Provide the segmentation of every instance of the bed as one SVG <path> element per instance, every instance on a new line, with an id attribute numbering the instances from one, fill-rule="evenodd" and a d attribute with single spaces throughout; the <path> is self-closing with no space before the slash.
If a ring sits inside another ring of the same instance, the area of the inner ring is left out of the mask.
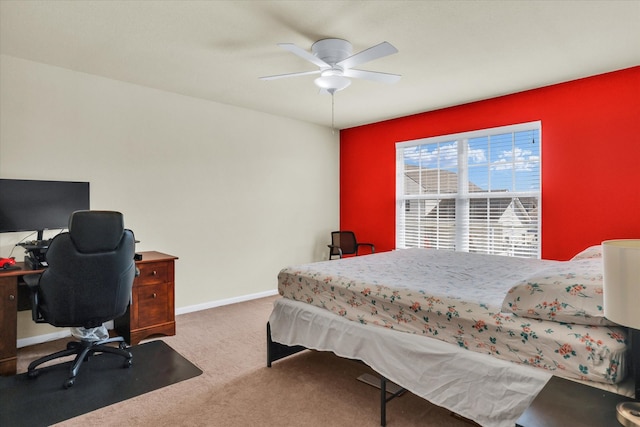
<path id="1" fill-rule="evenodd" d="M 278 276 L 278 289 L 283 298 L 277 300 L 269 320 L 269 339 L 291 350 L 280 355 L 269 355 L 270 361 L 305 348 L 334 352 L 340 356 L 363 361 L 383 376 L 427 400 L 486 426 L 511 426 L 553 374 L 630 396 L 632 388 L 626 381 L 627 330 L 611 323 L 602 315 L 602 269 L 599 247 L 592 247 L 566 262 L 517 258 L 424 249 L 408 249 L 284 268 Z"/>

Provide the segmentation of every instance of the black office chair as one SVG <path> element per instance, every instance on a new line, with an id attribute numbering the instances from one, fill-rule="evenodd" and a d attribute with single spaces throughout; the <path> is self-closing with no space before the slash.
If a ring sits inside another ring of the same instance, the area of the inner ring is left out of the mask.
<path id="1" fill-rule="evenodd" d="M 332 244 L 328 245 L 330 251 L 329 258 L 331 260 L 333 256 L 337 256 L 341 258 L 345 255 L 358 255 L 358 253 L 360 246 L 369 246 L 372 254 L 375 252 L 375 246 L 371 243 L 358 243 L 354 231 L 333 231 L 331 235 Z"/>
<path id="2" fill-rule="evenodd" d="M 133 232 L 124 228 L 122 213 L 109 211 L 75 211 L 69 219 L 69 231 L 58 235 L 51 241 L 46 257 L 48 268 L 39 275 L 26 275 L 25 281 L 31 290 L 33 308 L 32 313 L 34 321 L 60 327 L 95 328 L 124 314 L 129 306 L 136 269 L 134 260 L 135 242 Z M 110 353 L 125 357 L 124 368 L 132 365 L 132 354 L 127 350 L 123 337 L 115 337 L 97 340 L 84 339 L 67 343 L 67 349 L 35 360 L 28 367 L 28 377 L 36 377 L 40 372 L 34 368 L 43 363 L 58 358 L 76 354 L 68 378 L 64 383 L 65 389 L 72 386 L 82 363 L 95 353 Z M 118 342 L 118 347 L 107 345 Z"/>

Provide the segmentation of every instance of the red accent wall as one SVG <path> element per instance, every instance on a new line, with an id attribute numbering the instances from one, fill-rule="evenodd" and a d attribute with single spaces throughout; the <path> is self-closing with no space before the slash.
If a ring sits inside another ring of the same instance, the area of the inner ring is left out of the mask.
<path id="1" fill-rule="evenodd" d="M 612 238 L 640 238 L 640 65 L 631 68 L 491 99 L 343 130 L 340 135 L 340 228 L 355 230 L 359 240 L 375 243 L 377 251 L 387 251 L 395 248 L 395 142 L 534 121 L 542 121 L 542 258 L 565 260 L 587 247 Z"/>

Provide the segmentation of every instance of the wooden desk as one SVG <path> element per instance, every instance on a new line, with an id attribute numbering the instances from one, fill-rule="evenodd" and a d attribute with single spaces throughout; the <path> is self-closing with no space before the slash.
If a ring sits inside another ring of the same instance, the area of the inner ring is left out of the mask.
<path id="1" fill-rule="evenodd" d="M 570 426 L 593 427 L 606 427 L 619 426 L 616 416 L 616 405 L 621 402 L 632 401 L 631 398 L 606 391 L 554 376 L 548 382 L 517 421 L 516 427 L 559 427 Z"/>
<path id="2" fill-rule="evenodd" d="M 175 335 L 175 315 L 174 294 L 175 286 L 174 262 L 177 257 L 154 251 L 142 252 L 142 261 L 136 261 L 136 265 L 142 273 L 135 279 L 132 294 L 132 300 L 127 312 L 120 318 L 114 319 L 115 331 L 122 336 L 132 345 L 138 344 L 140 340 L 155 334 Z M 0 270 L 0 375 L 12 375 L 16 374 L 17 358 L 17 333 L 18 287 L 25 275 L 40 273 L 45 270 L 26 270 L 23 262 L 16 262 L 22 268 L 18 270 Z"/>

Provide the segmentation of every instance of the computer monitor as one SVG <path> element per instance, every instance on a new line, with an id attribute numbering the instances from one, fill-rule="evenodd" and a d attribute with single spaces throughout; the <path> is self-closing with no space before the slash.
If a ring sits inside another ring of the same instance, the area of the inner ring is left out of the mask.
<path id="1" fill-rule="evenodd" d="M 68 223 L 71 213 L 77 210 L 86 210 L 90 208 L 89 191 L 89 182 L 53 181 L 9 179 L 0 179 L 0 233 L 7 232 L 37 231 L 37 239 L 42 241 L 44 229 L 64 229 L 68 227 Z"/>

